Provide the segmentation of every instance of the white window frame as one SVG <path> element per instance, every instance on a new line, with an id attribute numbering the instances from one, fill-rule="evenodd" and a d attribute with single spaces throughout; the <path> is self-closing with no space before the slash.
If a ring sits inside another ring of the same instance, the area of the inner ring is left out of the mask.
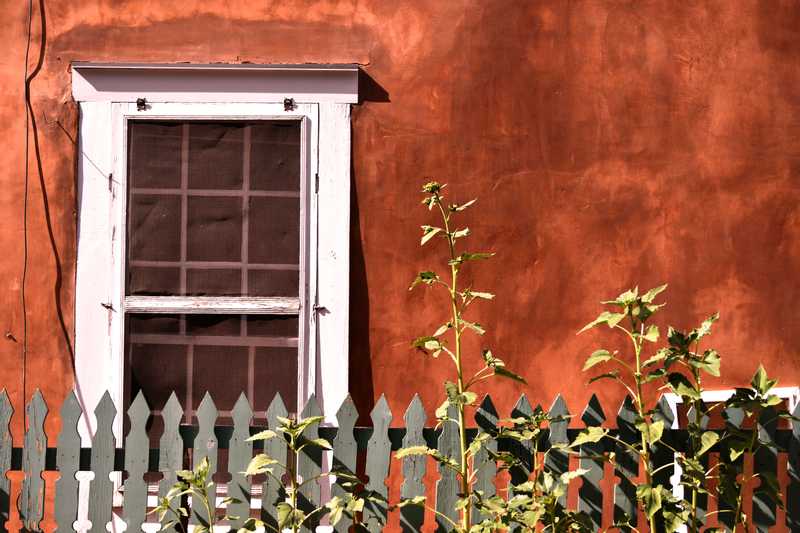
<path id="1" fill-rule="evenodd" d="M 350 145 L 350 106 L 357 101 L 357 66 L 309 66 L 117 65 L 73 64 L 73 95 L 80 108 L 78 180 L 78 234 L 75 315 L 75 358 L 77 387 L 87 416 L 79 429 L 84 440 L 94 433 L 94 417 L 90 415 L 106 390 L 120 411 L 123 405 L 124 371 L 124 313 L 162 306 L 161 312 L 189 312 L 205 298 L 124 297 L 127 184 L 127 122 L 132 119 L 209 120 L 289 119 L 302 121 L 301 219 L 307 226 L 301 229 L 301 298 L 215 298 L 220 313 L 243 314 L 256 313 L 299 314 L 298 409 L 315 393 L 329 422 L 348 392 Z M 122 443 L 122 416 L 118 416 L 113 427 L 118 445 Z M 264 411 L 268 406 L 256 405 L 254 411 Z"/>

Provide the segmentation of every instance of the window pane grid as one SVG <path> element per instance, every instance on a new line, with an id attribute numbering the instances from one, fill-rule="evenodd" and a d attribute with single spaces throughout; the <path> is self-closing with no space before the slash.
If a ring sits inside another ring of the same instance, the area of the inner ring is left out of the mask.
<path id="1" fill-rule="evenodd" d="M 154 410 L 160 409 L 173 389 L 184 404 L 188 423 L 206 391 L 211 392 L 221 413 L 229 412 L 240 392 L 245 392 L 252 404 L 266 403 L 279 391 L 290 409 L 296 411 L 300 306 L 300 122 L 280 121 L 238 122 L 168 121 L 132 121 L 130 131 L 128 245 L 126 293 L 126 396 L 130 399 L 141 390 Z"/>
<path id="2" fill-rule="evenodd" d="M 134 249 L 129 249 L 127 295 L 160 296 L 177 295 L 206 296 L 298 297 L 300 288 L 299 239 L 299 179 L 300 123 L 231 123 L 188 122 L 159 124 L 155 133 L 167 132 L 171 144 L 157 151 L 159 135 L 148 135 L 146 128 L 130 137 L 145 147 L 130 150 L 141 158 L 149 157 L 148 149 L 164 161 L 145 164 L 132 161 L 128 167 L 145 171 L 131 176 L 129 194 L 133 208 L 128 220 Z M 178 250 L 170 252 L 170 241 L 177 237 Z M 168 147 L 178 147 L 179 157 L 171 157 Z M 143 122 L 133 122 L 133 128 L 140 128 Z M 165 240 L 166 244 L 152 244 L 157 239 Z M 258 231 L 259 238 L 253 241 L 251 234 Z M 179 217 L 169 214 L 179 210 Z"/>

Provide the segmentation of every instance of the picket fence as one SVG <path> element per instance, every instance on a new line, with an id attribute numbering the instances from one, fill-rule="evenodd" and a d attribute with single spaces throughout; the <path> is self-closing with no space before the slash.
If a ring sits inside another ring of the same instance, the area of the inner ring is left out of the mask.
<path id="1" fill-rule="evenodd" d="M 210 395 L 206 395 L 196 414 L 196 425 L 182 425 L 183 410 L 174 393 L 158 415 L 153 415 L 141 394 L 128 408 L 129 430 L 122 443 L 115 442 L 112 426 L 118 411 L 107 393 L 94 410 L 96 425 L 91 448 L 82 448 L 77 426 L 83 413 L 74 393 L 67 397 L 60 410 L 62 426 L 55 448 L 49 447 L 43 425 L 49 409 L 38 390 L 26 408 L 27 426 L 23 448 L 13 448 L 9 426 L 13 410 L 5 392 L 0 393 L 0 468 L 4 474 L 19 469 L 25 474 L 15 503 L 25 530 L 39 530 L 44 516 L 45 488 L 44 471 L 59 471 L 54 491 L 55 520 L 58 532 L 74 531 L 79 509 L 79 470 L 95 473 L 89 488 L 88 513 L 91 533 L 105 533 L 113 512 L 121 513 L 128 532 L 140 532 L 144 522 L 155 520 L 147 511 L 155 498 L 149 497 L 145 473 L 162 472 L 157 491 L 163 495 L 176 480 L 175 472 L 208 457 L 214 472 L 218 469 L 218 450 L 228 450 L 226 470 L 232 476 L 226 487 L 217 487 L 243 502 L 231 505 L 228 514 L 242 517 L 231 525 L 236 528 L 251 512 L 251 498 L 257 493 L 262 501 L 260 518 L 276 525 L 275 502 L 281 498 L 281 487 L 268 480 L 256 488 L 241 473 L 261 444 L 246 441 L 252 433 L 276 425 L 276 417 L 288 414 L 279 395 L 267 409 L 265 419 L 255 420 L 248 400 L 242 395 L 232 411 L 233 427 L 218 426 L 218 412 Z M 404 415 L 405 428 L 389 427 L 393 416 L 383 396 L 371 411 L 372 427 L 355 427 L 359 415 L 349 397 L 336 412 L 338 427 L 311 428 L 308 435 L 324 437 L 333 443 L 332 467 L 363 473 L 366 488 L 388 496 L 387 479 L 394 449 L 425 444 L 447 455 L 457 456 L 458 436 L 454 424 L 445 424 L 443 430 L 425 426 L 428 420 L 420 399 L 415 396 Z M 608 439 L 584 445 L 578 465 L 589 471 L 577 481 L 577 508 L 587 512 L 598 530 L 613 517 L 603 517 L 604 500 L 612 497 L 614 520 L 628 514 L 636 521 L 635 484 L 640 464 L 625 447 Z M 800 532 L 800 424 L 794 421 L 792 429 L 779 429 L 764 416 L 757 427 L 762 440 L 775 443 L 778 451 L 764 449 L 751 458 L 753 471 L 779 473 L 786 506 L 785 521 L 778 529 Z M 430 464 L 425 457 L 402 458 L 401 497 L 407 498 L 427 493 L 423 479 Z M 446 516 L 456 519 L 457 482 L 453 471 L 439 467 L 433 506 Z M 748 507 L 756 530 L 765 531 L 776 526 L 776 504 L 756 487 Z M 618 410 L 613 434 L 624 442 L 638 442 L 632 402 L 627 398 Z M 509 472 L 512 484 L 527 480 L 531 463 L 530 446 L 490 441 L 490 447 L 514 452 L 527 466 Z M 540 450 L 572 438 L 581 430 L 565 420 L 553 423 L 542 439 Z M 495 494 L 497 471 L 485 451 L 476 458 L 481 467 L 476 483 L 486 494 Z M 321 450 L 310 450 L 300 458 L 297 467 L 302 478 L 316 475 L 327 465 Z M 489 432 L 498 424 L 498 415 L 488 395 L 476 411 L 474 435 L 478 428 Z M 400 526 L 403 532 L 421 532 L 426 515 L 419 507 L 407 506 L 400 510 Z M 593 396 L 579 418 L 587 426 L 608 425 L 602 406 Z M 0 527 L 4 532 L 10 515 L 11 481 L 5 474 L 0 479 Z M 370 531 L 384 531 L 388 509 L 377 504 L 366 507 L 364 517 Z M 547 455 L 546 468 L 559 475 L 570 468 L 569 455 L 555 449 Z M 164 429 L 157 448 L 151 449 L 146 425 L 151 416 L 162 417 Z M 602 452 L 616 452 L 617 459 L 612 488 L 604 480 L 604 463 L 595 457 Z M 121 509 L 114 509 L 112 472 L 126 472 Z M 678 450 L 686 446 L 687 434 L 683 430 L 667 429 L 662 442 Z M 303 490 L 304 505 L 317 506 L 323 494 L 320 485 L 311 483 Z M 669 429 L 676 415 L 664 398 L 658 405 L 658 415 Z M 286 457 L 285 443 L 274 438 L 266 443 L 268 453 L 275 457 Z M 670 465 L 674 453 L 662 445 L 652 458 L 657 465 Z M 548 412 L 554 416 L 569 417 L 567 405 L 559 395 Z M 524 394 L 511 412 L 512 417 L 534 412 Z M 674 473 L 672 466 L 659 471 L 655 482 L 668 486 Z M 309 416 L 320 414 L 319 406 L 313 396 L 300 415 Z M 436 531 L 448 531 L 446 520 L 436 516 Z M 345 519 L 334 528 L 338 532 L 347 532 L 349 525 Z M 334 482 L 329 490 L 334 496 L 344 490 Z M 701 498 L 701 507 L 707 511 L 714 505 Z M 731 413 L 731 419 L 743 423 L 741 413 Z M 719 521 L 726 525 L 725 514 L 720 514 Z M 745 469 L 744 457 L 737 461 Z"/>

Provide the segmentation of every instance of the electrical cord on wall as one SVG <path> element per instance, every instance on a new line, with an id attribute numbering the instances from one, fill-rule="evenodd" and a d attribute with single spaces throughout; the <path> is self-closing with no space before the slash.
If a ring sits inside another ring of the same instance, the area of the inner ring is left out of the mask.
<path id="1" fill-rule="evenodd" d="M 28 199 L 29 177 L 29 141 L 30 119 L 28 109 L 30 94 L 28 76 L 28 65 L 32 34 L 32 22 L 33 0 L 28 0 L 28 16 L 27 41 L 25 54 L 24 75 L 25 122 L 24 177 L 23 214 L 23 264 L 21 282 L 21 298 L 23 334 L 22 339 L 22 388 L 23 406 L 27 399 L 27 357 L 28 335 L 26 291 L 26 286 L 28 263 Z M 27 413 L 23 407 L 23 427 L 27 427 Z"/>

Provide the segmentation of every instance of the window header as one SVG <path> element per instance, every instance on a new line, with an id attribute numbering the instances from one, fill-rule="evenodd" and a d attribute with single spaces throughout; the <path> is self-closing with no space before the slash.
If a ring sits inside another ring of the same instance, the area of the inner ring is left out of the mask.
<path id="1" fill-rule="evenodd" d="M 79 102 L 99 101 L 132 102 L 144 97 L 148 102 L 278 102 L 291 97 L 298 103 L 324 102 L 353 104 L 358 102 L 358 64 L 306 64 L 300 65 L 278 64 L 123 64 L 76 62 L 72 64 L 72 97 Z"/>

